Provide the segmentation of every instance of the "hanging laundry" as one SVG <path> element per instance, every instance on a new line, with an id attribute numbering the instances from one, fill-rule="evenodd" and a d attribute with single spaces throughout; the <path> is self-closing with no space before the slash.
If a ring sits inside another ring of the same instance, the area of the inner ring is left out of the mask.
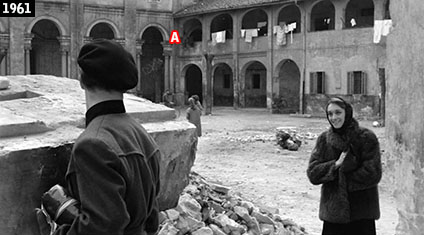
<path id="1" fill-rule="evenodd" d="M 285 33 L 284 29 L 279 26 L 278 25 L 277 34 L 277 38 L 276 36 L 277 40 L 276 38 L 277 42 L 277 45 L 281 46 L 282 45 L 286 45 L 287 43 L 286 37 L 286 33 Z"/>
<path id="2" fill-rule="evenodd" d="M 252 33 L 252 37 L 258 37 L 258 30 L 256 29 L 251 29 Z"/>
<path id="3" fill-rule="evenodd" d="M 241 32 L 241 37 L 244 38 L 245 36 L 246 30 L 242 29 Z"/>
<path id="4" fill-rule="evenodd" d="M 257 22 L 257 27 L 259 28 L 263 27 L 267 25 L 267 22 L 265 21 L 263 22 Z"/>
<path id="5" fill-rule="evenodd" d="M 276 25 L 274 26 L 273 27 L 273 34 L 277 34 L 278 30 L 281 29 L 280 25 Z"/>
<path id="6" fill-rule="evenodd" d="M 374 37 L 373 42 L 375 43 L 379 43 L 381 39 L 383 26 L 383 20 L 375 20 L 374 23 Z"/>
<path id="7" fill-rule="evenodd" d="M 390 33 L 392 26 L 392 20 L 384 20 L 383 23 L 382 32 L 382 36 L 386 36 Z"/>
<path id="8" fill-rule="evenodd" d="M 352 27 L 354 27 L 356 25 L 356 21 L 353 17 L 350 22 Z"/>
<path id="9" fill-rule="evenodd" d="M 246 30 L 245 42 L 251 43 L 252 41 L 252 30 Z"/>
<path id="10" fill-rule="evenodd" d="M 217 43 L 217 33 L 212 33 L 211 36 L 212 40 L 212 44 L 214 47 Z"/>
<path id="11" fill-rule="evenodd" d="M 216 34 L 215 38 L 216 36 L 216 43 L 225 43 L 226 31 L 224 30 L 225 31 L 221 31 L 214 33 Z"/>
<path id="12" fill-rule="evenodd" d="M 290 31 L 294 31 L 296 28 L 296 22 L 290 24 L 287 26 L 288 28 L 289 33 Z"/>

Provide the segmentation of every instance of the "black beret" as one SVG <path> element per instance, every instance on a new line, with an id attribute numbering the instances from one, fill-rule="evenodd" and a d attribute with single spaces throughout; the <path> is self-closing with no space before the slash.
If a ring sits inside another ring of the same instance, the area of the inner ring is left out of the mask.
<path id="1" fill-rule="evenodd" d="M 100 84 L 107 88 L 114 90 L 125 91 L 134 88 L 138 82 L 138 71 L 133 56 L 118 43 L 112 40 L 100 39 L 95 40 L 86 44 L 82 47 L 79 53 L 77 62 L 82 70 L 86 75 L 86 79 L 91 79 L 96 80 L 95 83 Z"/>

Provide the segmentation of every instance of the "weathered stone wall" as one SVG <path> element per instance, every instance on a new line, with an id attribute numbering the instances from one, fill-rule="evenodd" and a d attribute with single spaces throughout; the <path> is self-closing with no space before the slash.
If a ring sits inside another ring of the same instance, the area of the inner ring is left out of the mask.
<path id="1" fill-rule="evenodd" d="M 40 196 L 54 184 L 63 183 L 70 154 L 74 141 L 83 130 L 85 107 L 84 95 L 76 80 L 50 76 L 34 75 L 32 76 L 13 76 L 9 77 L 11 87 L 7 90 L 0 90 L 0 156 L 0 194 L 2 198 L 0 202 L 0 234 L 9 235 L 15 234 L 26 235 L 38 235 L 37 224 L 34 213 L 34 209 L 40 206 Z M 141 98 L 125 94 L 124 99 L 127 112 L 141 123 L 152 136 L 158 144 L 162 155 L 160 162 L 160 173 L 161 186 L 159 200 L 161 210 L 172 208 L 177 205 L 180 193 L 188 183 L 190 170 L 195 160 L 195 148 L 197 141 L 194 125 L 184 121 L 174 121 L 175 113 L 172 109 L 152 103 Z"/>
<path id="2" fill-rule="evenodd" d="M 420 0 L 390 1 L 390 11 L 394 25 L 394 29 L 388 37 L 387 46 L 387 59 L 388 65 L 386 115 L 388 163 L 390 169 L 386 176 L 393 179 L 399 217 L 399 222 L 397 228 L 397 234 L 419 235 L 423 234 L 424 228 L 424 129 L 423 121 L 424 107 L 422 103 L 424 99 L 424 75 L 423 71 L 424 65 L 424 45 L 422 41 L 424 34 L 424 3 Z"/>

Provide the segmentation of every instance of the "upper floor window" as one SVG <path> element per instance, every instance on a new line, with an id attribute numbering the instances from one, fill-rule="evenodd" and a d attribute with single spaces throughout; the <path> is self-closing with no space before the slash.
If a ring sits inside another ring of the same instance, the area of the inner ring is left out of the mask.
<path id="1" fill-rule="evenodd" d="M 325 72 L 311 72 L 310 75 L 310 94 L 325 94 Z"/>
<path id="2" fill-rule="evenodd" d="M 347 90 L 348 94 L 364 94 L 364 96 L 367 92 L 367 74 L 363 71 L 352 71 L 348 73 Z"/>

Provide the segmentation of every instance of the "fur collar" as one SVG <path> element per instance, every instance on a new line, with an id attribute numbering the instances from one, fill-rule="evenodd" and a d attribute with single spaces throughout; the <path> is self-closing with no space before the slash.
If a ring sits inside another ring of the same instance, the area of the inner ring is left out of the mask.
<path id="1" fill-rule="evenodd" d="M 347 150 L 357 136 L 359 132 L 359 127 L 358 122 L 354 121 L 351 126 L 347 129 L 345 133 L 341 134 L 334 132 L 333 128 L 329 128 L 327 132 L 327 140 L 330 145 L 335 148 L 342 151 Z"/>

